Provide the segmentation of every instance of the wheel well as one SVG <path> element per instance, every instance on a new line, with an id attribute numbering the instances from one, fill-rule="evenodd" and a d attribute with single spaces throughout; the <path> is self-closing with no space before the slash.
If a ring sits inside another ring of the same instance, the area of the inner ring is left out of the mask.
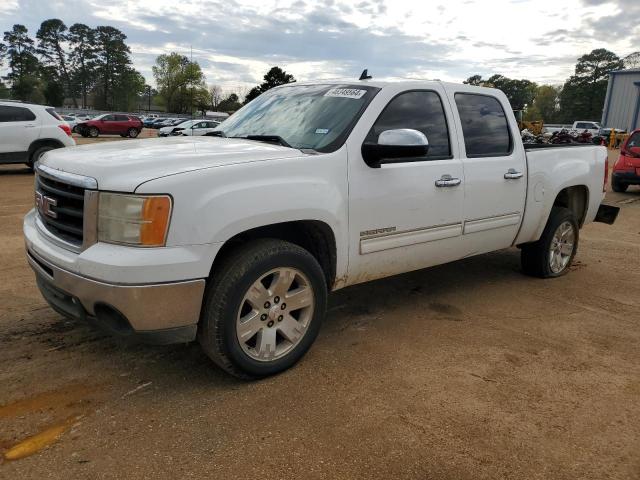
<path id="1" fill-rule="evenodd" d="M 293 243 L 305 249 L 315 257 L 323 270 L 328 287 L 332 287 L 336 274 L 336 248 L 335 237 L 331 228 L 325 222 L 310 220 L 302 220 L 275 224 L 255 228 L 238 234 L 226 241 L 216 256 L 212 267 L 212 271 L 233 251 L 252 240 L 263 238 L 275 238 Z"/>
<path id="2" fill-rule="evenodd" d="M 570 209 L 574 214 L 581 228 L 583 224 L 587 213 L 589 195 L 588 188 L 582 185 L 565 188 L 558 194 L 554 202 L 554 206 L 560 206 Z"/>
<path id="3" fill-rule="evenodd" d="M 34 152 L 41 147 L 46 146 L 50 146 L 54 148 L 61 148 L 65 146 L 59 141 L 55 139 L 39 139 L 31 143 L 29 147 L 28 153 L 30 159 Z"/>

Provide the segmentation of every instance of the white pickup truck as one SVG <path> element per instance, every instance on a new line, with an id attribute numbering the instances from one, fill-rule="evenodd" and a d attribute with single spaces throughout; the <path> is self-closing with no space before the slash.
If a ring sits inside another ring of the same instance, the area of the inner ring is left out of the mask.
<path id="1" fill-rule="evenodd" d="M 514 246 L 521 248 L 523 272 L 541 277 L 555 277 L 566 273 L 577 250 L 580 227 L 594 220 L 613 223 L 618 209 L 601 205 L 607 174 L 607 152 L 603 147 L 534 145 L 525 150 L 507 98 L 499 90 L 437 82 L 386 83 L 373 81 L 288 84 L 264 93 L 220 125 L 212 136 L 114 142 L 48 152 L 36 167 L 36 207 L 23 220 L 27 257 L 44 297 L 55 310 L 69 317 L 89 320 L 115 333 L 162 343 L 199 341 L 208 355 L 222 368 L 239 377 L 256 378 L 280 372 L 301 359 L 316 337 L 325 313 L 328 292 L 363 282 Z"/>

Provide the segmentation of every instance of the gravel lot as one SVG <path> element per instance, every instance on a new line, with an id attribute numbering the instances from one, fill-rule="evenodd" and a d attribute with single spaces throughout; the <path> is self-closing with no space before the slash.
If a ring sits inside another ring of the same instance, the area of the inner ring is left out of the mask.
<path id="1" fill-rule="evenodd" d="M 218 371 L 195 345 L 164 347 L 128 345 L 66 320 L 48 308 L 38 292 L 24 256 L 20 222 L 32 204 L 33 176 L 21 167 L 0 167 L 0 401 L 0 478 L 285 478 L 538 479 L 640 479 L 640 189 L 632 186 L 627 194 L 608 194 L 608 202 L 623 208 L 615 226 L 593 224 L 582 230 L 577 261 L 569 275 L 550 281 L 525 277 L 519 271 L 519 251 L 512 249 L 346 289 L 331 296 L 329 316 L 314 347 L 297 367 L 277 377 L 254 383 L 239 382 Z M 3 459 L 17 443 L 40 433 L 34 440 L 48 447 L 17 461 Z"/>

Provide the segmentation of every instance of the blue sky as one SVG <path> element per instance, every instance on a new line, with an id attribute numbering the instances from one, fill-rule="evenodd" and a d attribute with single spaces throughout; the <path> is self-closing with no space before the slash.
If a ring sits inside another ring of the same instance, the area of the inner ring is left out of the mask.
<path id="1" fill-rule="evenodd" d="M 174 51 L 193 56 L 202 66 L 209 82 L 230 89 L 254 85 L 271 65 L 280 65 L 301 80 L 337 77 L 356 77 L 364 67 L 377 78 L 435 78 L 459 82 L 475 73 L 490 75 L 496 73 L 515 78 L 526 78 L 543 83 L 561 83 L 572 73 L 577 57 L 595 48 L 607 48 L 622 56 L 640 49 L 640 0 L 562 0 L 459 0 L 440 1 L 376 0 L 349 1 L 271 0 L 0 0 L 0 31 L 9 30 L 14 23 L 25 24 L 33 35 L 43 19 L 60 18 L 69 26 L 77 21 L 92 26 L 111 25 L 121 29 L 128 37 L 135 65 L 152 84 L 151 67 L 157 55 Z"/>

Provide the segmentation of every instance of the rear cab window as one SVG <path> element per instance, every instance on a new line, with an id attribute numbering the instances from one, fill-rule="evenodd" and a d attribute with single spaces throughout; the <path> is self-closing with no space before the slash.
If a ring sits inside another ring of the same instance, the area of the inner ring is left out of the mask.
<path id="1" fill-rule="evenodd" d="M 35 114 L 29 109 L 24 107 L 12 106 L 0 105 L 0 123 L 17 122 L 21 122 L 34 121 L 36 118 Z"/>
<path id="2" fill-rule="evenodd" d="M 501 104 L 497 98 L 489 95 L 472 93 L 455 93 L 455 100 L 460 118 L 463 132 L 466 154 L 467 158 L 507 156 L 511 154 L 513 149 L 513 143 L 507 117 Z"/>

